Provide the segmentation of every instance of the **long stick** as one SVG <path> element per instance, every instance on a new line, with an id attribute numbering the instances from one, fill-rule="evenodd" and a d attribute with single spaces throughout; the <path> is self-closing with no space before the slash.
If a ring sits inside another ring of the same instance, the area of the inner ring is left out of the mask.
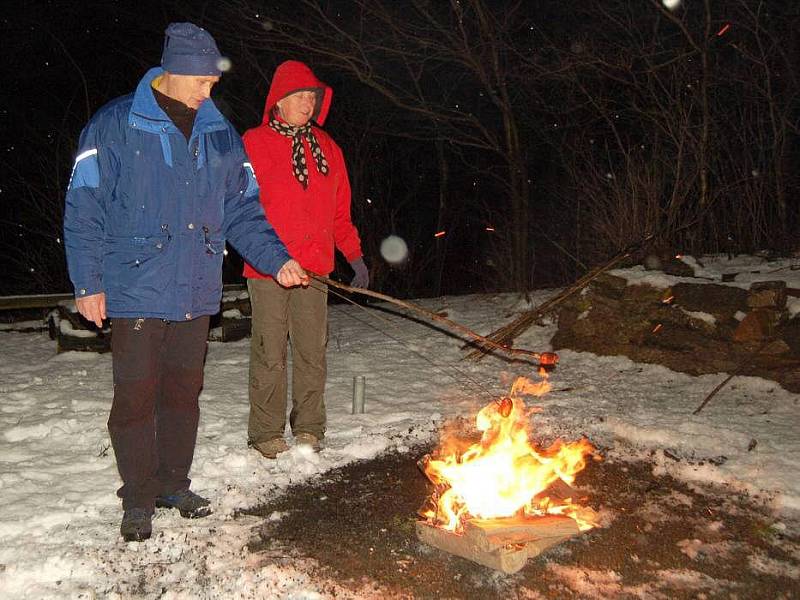
<path id="1" fill-rule="evenodd" d="M 720 383 L 707 395 L 703 401 L 692 413 L 694 415 L 698 414 L 719 391 L 730 381 L 736 376 L 741 369 L 737 369 L 734 373 L 730 374 L 727 378 Z"/>
<path id="2" fill-rule="evenodd" d="M 706 405 L 729 381 L 744 371 L 745 367 L 753 362 L 753 359 L 761 353 L 772 341 L 768 339 L 751 353 L 750 352 L 743 361 L 739 363 L 735 370 L 729 375 L 716 387 L 710 393 L 697 408 L 692 411 L 692 414 L 695 415 L 705 408 Z"/>
<path id="3" fill-rule="evenodd" d="M 702 402 L 692 413 L 694 415 L 698 414 L 721 389 L 736 376 L 740 374 L 744 370 L 747 365 L 752 363 L 754 357 L 758 355 L 770 344 L 771 340 L 767 340 L 753 352 L 749 354 L 746 359 L 742 361 L 732 373 L 709 393 Z"/>
<path id="4" fill-rule="evenodd" d="M 485 345 L 512 355 L 522 355 L 538 361 L 542 364 L 554 365 L 558 360 L 557 354 L 549 352 L 538 352 L 522 349 L 517 349 L 501 345 L 487 338 L 476 333 L 467 327 L 412 303 L 366 289 L 353 287 L 319 275 L 309 274 L 313 279 L 334 287 L 350 292 L 368 296 L 388 302 L 421 314 L 432 320 L 445 324 L 452 329 L 462 333 Z"/>
<path id="5" fill-rule="evenodd" d="M 579 291 L 602 274 L 615 266 L 624 259 L 654 238 L 656 234 L 649 234 L 640 240 L 628 246 L 605 263 L 591 270 L 556 296 L 535 309 L 523 313 L 514 320 L 490 334 L 492 342 L 501 347 L 505 347 L 502 342 L 512 342 L 515 337 L 525 330 L 534 322 L 567 298 Z M 465 358 L 479 360 L 485 356 L 487 348 L 484 344 L 471 351 Z"/>

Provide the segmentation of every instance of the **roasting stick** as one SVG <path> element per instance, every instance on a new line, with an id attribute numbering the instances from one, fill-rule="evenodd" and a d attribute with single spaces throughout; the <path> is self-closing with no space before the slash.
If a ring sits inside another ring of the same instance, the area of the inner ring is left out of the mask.
<path id="1" fill-rule="evenodd" d="M 350 292 L 368 296 L 394 304 L 414 312 L 421 314 L 434 321 L 443 323 L 453 330 L 460 332 L 489 347 L 512 355 L 529 357 L 543 365 L 555 365 L 558 361 L 558 354 L 551 352 L 536 352 L 524 349 L 513 348 L 502 345 L 476 333 L 467 327 L 419 306 L 381 293 L 362 288 L 353 287 L 336 281 L 324 276 L 309 274 L 311 278 L 325 284 Z"/>
<path id="2" fill-rule="evenodd" d="M 458 385 L 462 387 L 466 384 L 472 386 L 482 394 L 490 398 L 494 398 L 496 394 L 487 388 L 484 384 L 469 373 L 452 365 L 445 366 L 440 362 L 433 360 L 413 344 L 408 343 L 402 339 L 403 336 L 395 337 L 385 330 L 370 324 L 378 331 L 397 342 L 410 352 L 428 363 L 447 377 L 451 378 Z M 355 301 L 347 294 L 338 291 L 326 285 L 327 293 L 332 294 L 351 304 L 370 316 L 381 321 L 401 334 L 401 328 L 395 323 L 383 316 L 379 315 L 377 311 Z M 311 288 L 320 291 L 325 291 L 315 282 L 309 284 Z M 361 320 L 346 312 L 351 319 Z M 453 372 L 457 373 L 458 377 L 454 376 Z"/>

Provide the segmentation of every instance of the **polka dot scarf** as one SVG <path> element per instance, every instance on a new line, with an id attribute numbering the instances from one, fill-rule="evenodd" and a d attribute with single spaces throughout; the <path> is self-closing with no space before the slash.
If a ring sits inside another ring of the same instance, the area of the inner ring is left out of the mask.
<path id="1" fill-rule="evenodd" d="M 307 190 L 309 178 L 308 168 L 303 141 L 303 136 L 307 139 L 318 172 L 325 176 L 329 173 L 329 167 L 327 161 L 309 123 L 301 127 L 292 126 L 279 120 L 273 114 L 268 125 L 279 134 L 292 139 L 292 166 L 294 175 L 303 188 Z"/>

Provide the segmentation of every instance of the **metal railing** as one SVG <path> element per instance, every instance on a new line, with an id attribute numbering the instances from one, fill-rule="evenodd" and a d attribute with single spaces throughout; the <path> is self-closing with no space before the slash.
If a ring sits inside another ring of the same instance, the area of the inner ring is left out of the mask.
<path id="1" fill-rule="evenodd" d="M 60 294 L 20 295 L 0 297 L 0 311 L 5 310 L 18 310 L 48 308 L 55 308 L 59 303 L 73 299 L 73 294 L 65 293 Z M 223 293 L 229 292 L 242 291 L 246 290 L 246 284 L 236 283 L 234 284 L 225 284 L 223 287 Z"/>

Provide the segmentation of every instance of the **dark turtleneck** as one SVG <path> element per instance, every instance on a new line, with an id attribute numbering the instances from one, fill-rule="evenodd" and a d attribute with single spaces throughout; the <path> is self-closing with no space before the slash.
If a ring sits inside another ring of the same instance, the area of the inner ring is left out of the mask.
<path id="1" fill-rule="evenodd" d="M 166 114 L 183 134 L 188 142 L 191 136 L 197 110 L 191 108 L 185 104 L 162 93 L 155 88 L 152 88 L 153 94 L 158 104 Z"/>

